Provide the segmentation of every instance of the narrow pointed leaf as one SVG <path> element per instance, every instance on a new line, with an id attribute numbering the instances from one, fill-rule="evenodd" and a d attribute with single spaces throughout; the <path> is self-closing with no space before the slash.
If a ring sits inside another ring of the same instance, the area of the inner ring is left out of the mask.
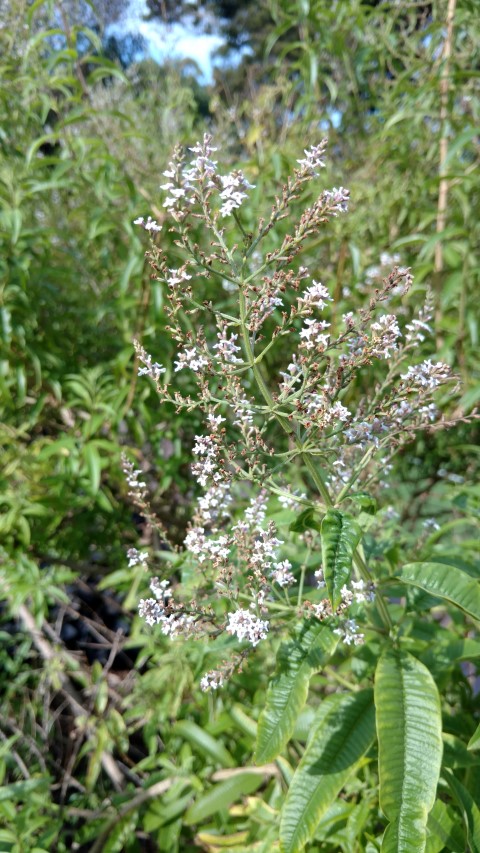
<path id="1" fill-rule="evenodd" d="M 403 582 L 417 587 L 434 596 L 444 599 L 456 606 L 475 619 L 480 621 L 480 583 L 456 567 L 439 563 L 425 563 L 412 563 L 404 566 L 398 576 Z"/>
<path id="2" fill-rule="evenodd" d="M 468 747 L 460 738 L 448 733 L 443 733 L 443 740 L 444 748 L 442 766 L 454 769 L 478 766 L 480 765 L 480 757 L 473 752 L 469 751 Z"/>
<path id="3" fill-rule="evenodd" d="M 338 642 L 338 637 L 326 626 L 315 619 L 305 621 L 301 626 L 294 640 L 281 644 L 277 656 L 277 668 L 267 692 L 266 703 L 258 722 L 255 762 L 260 764 L 272 761 L 281 751 L 292 735 L 299 715 L 307 699 L 309 681 L 313 673 L 317 671 L 333 653 Z"/>
<path id="4" fill-rule="evenodd" d="M 235 761 L 221 741 L 216 739 L 202 728 L 195 723 L 189 720 L 180 720 L 172 727 L 172 734 L 178 736 L 187 741 L 197 750 L 223 767 L 235 767 Z"/>
<path id="5" fill-rule="evenodd" d="M 480 723 L 475 732 L 472 736 L 468 744 L 467 749 L 470 750 L 480 750 Z"/>
<path id="6" fill-rule="evenodd" d="M 367 690 L 346 694 L 334 694 L 325 699 L 319 709 L 311 738 L 294 776 L 282 811 L 280 837 L 282 853 L 299 853 L 313 836 L 322 816 L 338 795 L 350 776 L 354 773 L 375 736 L 375 722 L 372 690 Z"/>
<path id="7" fill-rule="evenodd" d="M 379 755 L 380 805 L 389 823 L 383 839 L 382 853 L 425 853 L 427 816 L 434 805 L 442 757 L 442 726 L 439 694 L 429 670 L 417 659 L 403 651 L 387 650 L 379 660 L 375 678 L 375 698 Z"/>
<path id="8" fill-rule="evenodd" d="M 480 853 L 480 809 L 473 799 L 469 792 L 458 780 L 451 771 L 444 770 L 443 774 L 459 806 L 463 816 L 467 831 L 468 847 L 469 853 Z"/>
<path id="9" fill-rule="evenodd" d="M 351 574 L 353 555 L 361 537 L 361 529 L 354 519 L 340 511 L 331 509 L 327 511 L 321 526 L 322 556 L 324 576 L 327 590 L 333 609 L 336 610 L 341 600 L 341 588 L 348 583 Z"/>
<path id="10" fill-rule="evenodd" d="M 463 830 L 460 819 L 453 809 L 437 798 L 432 810 L 429 815 L 427 829 L 428 834 L 425 853 L 440 853 L 446 849 L 452 853 L 464 853 L 465 849 L 464 836 Z"/>
<path id="11" fill-rule="evenodd" d="M 85 445 L 83 452 L 90 481 L 91 492 L 94 496 L 98 491 L 100 486 L 101 476 L 101 460 L 97 449 L 93 443 L 89 443 Z"/>
<path id="12" fill-rule="evenodd" d="M 238 799 L 254 792 L 263 784 L 263 777 L 256 772 L 250 772 L 245 771 L 213 786 L 207 793 L 198 797 L 186 813 L 184 820 L 187 825 L 200 823 L 214 814 L 226 809 Z"/>
<path id="13" fill-rule="evenodd" d="M 299 532 L 303 533 L 307 530 L 312 529 L 320 531 L 321 527 L 320 523 L 316 516 L 315 512 L 312 508 L 308 508 L 299 514 L 295 520 L 295 521 L 290 524 L 289 529 L 292 532 Z"/>

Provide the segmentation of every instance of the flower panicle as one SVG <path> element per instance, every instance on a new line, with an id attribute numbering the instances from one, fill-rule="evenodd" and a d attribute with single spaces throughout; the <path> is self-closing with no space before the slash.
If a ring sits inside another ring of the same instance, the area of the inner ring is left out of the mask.
<path id="1" fill-rule="evenodd" d="M 302 251 L 333 219 L 348 212 L 350 193 L 345 187 L 322 188 L 298 216 L 294 213 L 306 187 L 321 177 L 325 164 L 327 139 L 306 148 L 269 212 L 254 228 L 250 200 L 255 187 L 242 168 L 223 172 L 212 137 L 207 134 L 187 151 L 178 146 L 164 172 L 163 207 L 175 238 L 177 260 L 173 263 L 154 238 L 149 255 L 155 276 L 163 287 L 169 339 L 175 348 L 167 367 L 155 360 L 139 342 L 134 342 L 139 376 L 153 381 L 161 400 L 202 418 L 190 442 L 192 489 L 197 498 L 183 540 L 181 556 L 192 580 L 187 594 L 179 583 L 152 579 L 150 596 L 139 601 L 139 616 L 169 636 L 228 636 L 228 643 L 242 645 L 241 659 L 286 622 L 306 613 L 327 622 L 346 645 L 359 645 L 364 639 L 362 620 L 375 594 L 374 586 L 353 579 L 343 587 L 340 605 L 334 613 L 327 599 L 310 603 L 309 590 L 325 583 L 321 569 L 310 573 L 310 553 L 319 547 L 316 521 L 310 530 L 293 529 L 295 547 L 283 527 L 304 508 L 315 517 L 320 508 L 298 459 L 324 471 L 320 499 L 339 506 L 353 494 L 367 490 L 378 498 L 387 484 L 393 454 L 411 438 L 413 432 L 439 420 L 436 391 L 452 378 L 449 366 L 423 353 L 432 334 L 433 306 L 431 294 L 419 312 L 405 321 L 406 308 L 400 303 L 414 281 L 398 255 L 382 253 L 377 265 L 368 268 L 358 290 L 368 296 L 363 306 L 338 304 L 338 293 L 353 295 L 347 284 L 334 282 L 328 271 L 303 265 Z M 129 463 L 123 465 L 131 496 L 141 506 L 146 506 L 147 485 L 142 473 Z M 201 688 L 212 692 L 223 686 L 233 670 L 225 662 L 202 675 Z M 147 554 L 130 548 L 129 567 L 147 567 Z M 139 217 L 135 222 L 154 237 L 161 228 L 155 220 Z M 359 399 L 356 391 L 359 376 L 367 392 Z M 380 380 L 369 382 L 373 363 Z M 299 480 L 293 485 L 287 480 L 294 469 Z"/>

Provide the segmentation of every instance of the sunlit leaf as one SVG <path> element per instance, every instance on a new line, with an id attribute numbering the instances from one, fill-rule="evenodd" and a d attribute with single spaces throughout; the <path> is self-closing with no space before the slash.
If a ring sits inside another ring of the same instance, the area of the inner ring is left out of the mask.
<path id="1" fill-rule="evenodd" d="M 349 516 L 337 510 L 329 509 L 322 522 L 321 529 L 323 571 L 327 590 L 332 606 L 335 611 L 342 599 L 341 588 L 349 582 L 354 552 L 360 540 L 362 531 L 357 522 Z"/>
<path id="2" fill-rule="evenodd" d="M 315 619 L 304 622 L 298 630 L 295 639 L 280 646 L 277 656 L 276 670 L 268 688 L 265 706 L 259 718 L 255 756 L 255 761 L 260 764 L 273 760 L 284 747 L 292 735 L 298 716 L 304 705 L 307 697 L 309 681 L 313 673 L 318 670 L 333 652 L 338 642 L 338 638 L 330 629 Z"/>
<path id="3" fill-rule="evenodd" d="M 397 577 L 405 583 L 415 586 L 434 596 L 445 600 L 459 608 L 476 620 L 480 620 L 480 584 L 458 568 L 440 563 L 427 562 L 423 563 L 412 563 L 404 565 Z"/>
<path id="4" fill-rule="evenodd" d="M 179 736 L 190 743 L 193 747 L 223 767 L 235 767 L 235 762 L 231 755 L 221 741 L 216 739 L 202 728 L 195 723 L 189 720 L 180 720 L 174 726 L 172 730 L 172 734 Z"/>
<path id="5" fill-rule="evenodd" d="M 284 853 L 299 853 L 313 836 L 321 817 L 334 800 L 348 779 L 356 770 L 375 737 L 375 717 L 372 690 L 367 690 L 346 694 L 334 694 L 324 699 L 320 706 L 313 731 L 303 756 L 293 778 L 282 812 L 280 831 L 281 848 Z"/>
<path id="6" fill-rule="evenodd" d="M 379 755 L 380 805 L 389 823 L 382 843 L 382 853 L 425 853 L 427 816 L 434 805 L 442 757 L 442 724 L 440 702 L 437 689 L 429 670 L 419 661 L 407 652 L 387 649 L 380 658 L 375 675 L 375 699 Z"/>
<path id="7" fill-rule="evenodd" d="M 458 805 L 462 813 L 467 833 L 469 853 L 480 853 L 480 809 L 473 799 L 470 793 L 455 776 L 451 771 L 444 771 L 444 775 Z"/>
<path id="8" fill-rule="evenodd" d="M 215 785 L 205 794 L 198 797 L 194 803 L 188 810 L 185 816 L 185 824 L 198 824 L 214 814 L 226 809 L 239 798 L 254 792 L 263 784 L 263 778 L 257 774 L 246 771 L 235 775 L 230 778 Z"/>

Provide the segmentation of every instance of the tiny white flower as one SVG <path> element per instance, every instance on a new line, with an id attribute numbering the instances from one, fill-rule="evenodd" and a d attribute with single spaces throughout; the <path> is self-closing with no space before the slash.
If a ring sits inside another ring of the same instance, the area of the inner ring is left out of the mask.
<path id="1" fill-rule="evenodd" d="M 246 641 L 255 647 L 261 640 L 266 638 L 269 627 L 269 622 L 262 620 L 247 610 L 240 609 L 235 612 L 228 614 L 228 623 L 226 629 L 227 632 L 236 636 L 241 641 Z"/>

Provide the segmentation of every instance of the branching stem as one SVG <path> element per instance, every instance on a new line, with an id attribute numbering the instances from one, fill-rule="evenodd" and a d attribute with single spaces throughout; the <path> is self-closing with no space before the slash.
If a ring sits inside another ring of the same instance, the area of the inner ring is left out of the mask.
<path id="1" fill-rule="evenodd" d="M 243 282 L 239 282 L 239 293 L 240 325 L 247 362 L 252 370 L 258 387 L 271 413 L 284 430 L 294 441 L 301 455 L 303 461 L 324 503 L 327 508 L 332 508 L 334 504 L 329 491 L 313 461 L 311 454 L 307 451 L 295 429 L 288 419 L 278 414 L 274 400 L 256 360 L 246 323 L 246 302 L 243 287 Z M 360 575 L 364 581 L 371 583 L 373 579 L 364 560 L 357 549 L 354 555 L 354 563 Z M 393 624 L 385 602 L 381 594 L 377 592 L 376 600 L 379 611 L 386 628 L 391 631 Z"/>

